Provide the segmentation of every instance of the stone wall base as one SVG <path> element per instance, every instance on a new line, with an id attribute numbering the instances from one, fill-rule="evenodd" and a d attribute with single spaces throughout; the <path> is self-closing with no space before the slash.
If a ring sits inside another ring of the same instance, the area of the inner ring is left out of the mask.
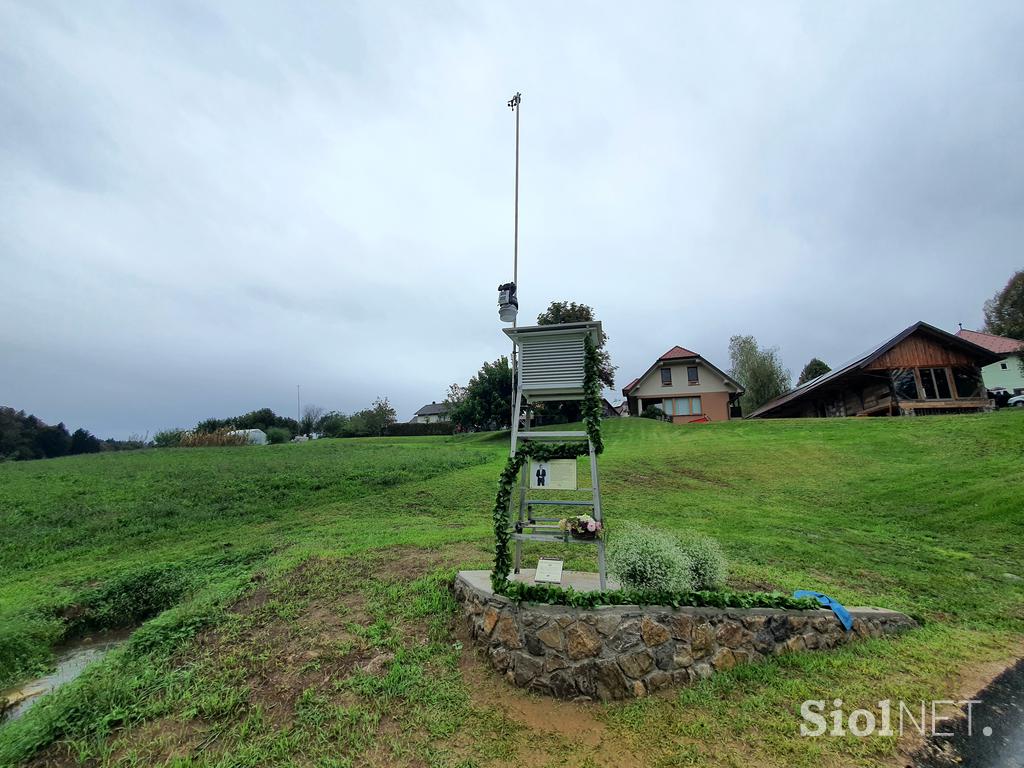
<path id="1" fill-rule="evenodd" d="M 484 651 L 492 666 L 514 685 L 562 699 L 585 701 L 637 698 L 671 685 L 684 685 L 740 664 L 757 662 L 769 656 L 796 651 L 830 649 L 856 639 L 901 632 L 917 625 L 902 613 L 874 608 L 850 608 L 854 621 L 852 632 L 846 632 L 831 610 L 727 609 L 650 606 L 604 606 L 588 609 L 514 602 L 491 591 L 488 571 L 462 571 L 456 576 L 454 591 L 474 640 Z"/>

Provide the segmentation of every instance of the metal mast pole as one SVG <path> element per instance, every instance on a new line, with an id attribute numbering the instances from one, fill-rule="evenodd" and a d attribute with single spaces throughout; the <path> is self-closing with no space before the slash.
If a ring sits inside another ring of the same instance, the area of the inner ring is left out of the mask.
<path id="1" fill-rule="evenodd" d="M 517 92 L 513 98 L 509 101 L 509 105 L 515 113 L 515 172 L 514 195 L 514 264 L 513 281 L 518 285 L 518 218 L 519 178 L 519 155 L 520 133 L 520 114 L 521 94 Z M 513 321 L 514 328 L 517 322 Z"/>
<path id="2" fill-rule="evenodd" d="M 515 161 L 514 184 L 514 253 L 513 280 L 518 295 L 518 231 L 519 167 L 520 117 L 521 93 L 517 92 L 507 103 L 515 114 Z M 517 387 L 517 354 L 515 342 L 513 342 L 512 355 L 512 409 L 510 427 L 514 429 L 519 417 L 518 399 L 516 395 Z M 517 327 L 517 321 L 513 318 L 513 328 Z"/>

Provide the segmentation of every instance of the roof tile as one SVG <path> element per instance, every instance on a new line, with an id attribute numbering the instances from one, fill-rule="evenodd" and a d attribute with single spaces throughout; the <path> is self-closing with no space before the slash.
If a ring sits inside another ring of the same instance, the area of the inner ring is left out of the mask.
<path id="1" fill-rule="evenodd" d="M 960 329 L 955 335 L 997 354 L 1007 354 L 1019 351 L 1024 347 L 1024 341 L 966 329 Z"/>
<path id="2" fill-rule="evenodd" d="M 698 357 L 698 354 L 687 349 L 676 345 L 659 358 L 660 361 Z"/>

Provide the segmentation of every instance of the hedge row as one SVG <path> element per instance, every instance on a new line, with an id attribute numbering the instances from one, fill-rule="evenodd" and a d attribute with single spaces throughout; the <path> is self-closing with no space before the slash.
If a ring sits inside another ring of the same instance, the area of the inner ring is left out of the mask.
<path id="1" fill-rule="evenodd" d="M 425 423 L 395 423 L 388 426 L 386 432 L 386 436 L 416 436 L 439 435 L 449 435 L 453 434 L 454 425 L 450 422 L 441 421 L 443 422 Z"/>

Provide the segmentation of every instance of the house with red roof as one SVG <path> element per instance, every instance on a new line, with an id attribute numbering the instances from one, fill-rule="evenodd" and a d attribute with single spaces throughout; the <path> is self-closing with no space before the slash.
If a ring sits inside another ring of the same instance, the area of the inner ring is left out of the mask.
<path id="1" fill-rule="evenodd" d="M 657 405 L 673 423 L 688 423 L 729 420 L 740 415 L 737 402 L 744 392 L 743 386 L 699 354 L 680 346 L 674 346 L 661 356 L 640 376 L 622 388 L 630 416 L 641 415 L 646 408 Z"/>
<path id="2" fill-rule="evenodd" d="M 1024 356 L 1024 341 L 1016 339 L 961 328 L 956 335 L 994 353 L 1005 356 L 1002 360 L 985 366 L 982 370 L 982 375 L 986 388 L 993 391 L 1003 390 L 1013 395 L 1024 394 L 1024 370 L 1021 365 L 1021 361 Z"/>

